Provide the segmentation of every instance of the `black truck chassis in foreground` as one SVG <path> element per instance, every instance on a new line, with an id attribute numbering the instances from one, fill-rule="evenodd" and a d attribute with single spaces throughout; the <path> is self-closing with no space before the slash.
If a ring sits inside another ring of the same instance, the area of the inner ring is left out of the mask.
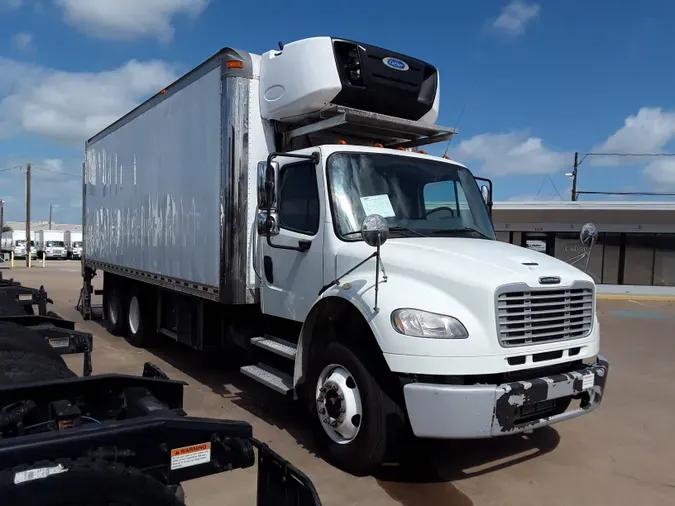
<path id="1" fill-rule="evenodd" d="M 150 363 L 145 364 L 142 376 L 112 374 L 91 376 L 92 335 L 74 330 L 74 324 L 46 310 L 49 299 L 44 289 L 27 288 L 12 280 L 3 280 L 0 272 L 0 502 L 4 505 L 38 506 L 108 504 L 175 506 L 185 504 L 181 482 L 222 472 L 258 465 L 257 502 L 259 506 L 320 506 L 320 500 L 310 479 L 265 445 L 253 438 L 251 426 L 246 422 L 188 417 L 183 409 L 184 382 L 170 380 L 159 368 Z M 79 378 L 66 366 L 61 354 L 84 353 L 84 374 Z"/>

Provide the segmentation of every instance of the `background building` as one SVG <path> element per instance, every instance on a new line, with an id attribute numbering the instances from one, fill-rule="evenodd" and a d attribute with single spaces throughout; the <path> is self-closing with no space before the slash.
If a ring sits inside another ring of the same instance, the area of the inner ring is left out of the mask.
<path id="1" fill-rule="evenodd" d="M 73 225 L 75 224 L 59 224 L 52 221 L 51 230 L 76 231 L 82 231 L 82 224 Z M 49 230 L 49 221 L 31 221 L 31 231 L 45 230 Z M 14 230 L 25 230 L 25 222 L 11 221 L 3 223 L 6 226 L 10 226 Z"/>
<path id="2" fill-rule="evenodd" d="M 567 260 L 584 251 L 579 239 L 580 227 L 587 222 L 595 223 L 599 232 L 599 240 L 592 250 L 589 265 L 589 272 L 598 283 L 616 285 L 675 286 L 675 203 L 671 202 L 502 202 L 494 204 L 493 219 L 499 240 L 541 251 L 562 260 Z"/>

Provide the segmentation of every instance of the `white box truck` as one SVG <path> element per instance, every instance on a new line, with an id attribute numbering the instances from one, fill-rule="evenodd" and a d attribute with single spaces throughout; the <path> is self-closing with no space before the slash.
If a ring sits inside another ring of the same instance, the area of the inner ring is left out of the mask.
<path id="1" fill-rule="evenodd" d="M 48 259 L 66 259 L 67 255 L 64 238 L 64 231 L 60 230 L 40 230 L 36 232 L 36 245 L 37 255 L 41 260 L 44 256 Z"/>
<path id="2" fill-rule="evenodd" d="M 10 231 L 2 232 L 0 244 L 1 244 L 2 253 L 10 254 L 13 253 L 15 258 L 26 258 L 26 230 L 12 230 Z M 30 234 L 31 238 L 31 257 L 36 258 L 35 244 L 34 240 L 35 236 L 32 230 Z"/>
<path id="3" fill-rule="evenodd" d="M 81 259 L 82 251 L 82 231 L 73 231 L 67 230 L 64 235 L 64 239 L 67 256 L 68 259 Z"/>
<path id="4" fill-rule="evenodd" d="M 491 181 L 477 179 L 463 164 L 410 149 L 450 139 L 455 131 L 436 125 L 440 94 L 438 70 L 424 61 L 368 44 L 319 36 L 291 43 L 260 55 L 227 47 L 86 142 L 83 195 L 84 229 L 82 315 L 91 317 L 92 276 L 103 271 L 103 307 L 108 330 L 141 347 L 159 333 L 197 349 L 241 349 L 249 361 L 241 372 L 307 407 L 321 453 L 344 470 L 365 475 L 387 460 L 407 432 L 422 438 L 482 438 L 518 433 L 588 413 L 601 404 L 609 363 L 601 356 L 594 281 L 583 271 L 547 255 L 497 241 L 491 220 Z"/>

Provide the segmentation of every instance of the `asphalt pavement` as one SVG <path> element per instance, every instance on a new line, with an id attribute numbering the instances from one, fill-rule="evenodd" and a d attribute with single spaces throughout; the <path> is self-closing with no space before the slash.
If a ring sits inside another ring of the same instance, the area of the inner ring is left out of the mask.
<path id="1" fill-rule="evenodd" d="M 150 351 L 132 348 L 123 339 L 107 334 L 100 321 L 82 321 L 75 309 L 81 284 L 79 261 L 50 261 L 45 268 L 3 270 L 4 277 L 14 277 L 29 287 L 44 285 L 55 304 L 55 311 L 77 322 L 79 330 L 94 333 L 93 374 L 112 372 L 141 374 L 144 361 L 153 361 L 172 378 L 188 381 L 184 405 L 189 415 L 244 420 L 252 424 L 255 435 L 311 477 L 325 506 L 368 505 L 516 506 L 609 505 L 675 505 L 675 348 L 675 303 L 625 297 L 598 301 L 602 338 L 602 352 L 610 361 L 610 372 L 603 404 L 596 412 L 526 435 L 479 441 L 418 442 L 402 464 L 383 468 L 376 476 L 357 478 L 339 471 L 317 457 L 302 414 L 288 401 L 245 377 L 224 357 L 194 353 L 166 338 Z M 185 486 L 189 506 L 218 506 L 255 504 L 255 468 L 188 482 Z M 81 371 L 81 355 L 67 358 L 75 372 Z M 100 288 L 100 276 L 94 284 Z"/>

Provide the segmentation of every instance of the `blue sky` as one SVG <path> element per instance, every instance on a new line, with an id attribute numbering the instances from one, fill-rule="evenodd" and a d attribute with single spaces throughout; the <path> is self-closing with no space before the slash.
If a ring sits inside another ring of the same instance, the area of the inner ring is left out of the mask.
<path id="1" fill-rule="evenodd" d="M 451 156 L 469 165 L 475 173 L 495 179 L 497 200 L 569 199 L 571 182 L 564 174 L 571 170 L 574 152 L 675 152 L 675 65 L 671 65 L 675 44 L 672 22 L 675 17 L 675 2 L 663 0 L 596 2 L 513 1 L 439 2 L 426 10 L 398 0 L 379 0 L 339 5 L 326 2 L 272 1 L 227 2 L 223 0 L 0 0 L 0 170 L 31 161 L 34 167 L 32 216 L 36 219 L 47 219 L 50 202 L 55 205 L 54 221 L 79 224 L 83 141 L 225 45 L 261 53 L 285 42 L 317 35 L 344 37 L 382 46 L 428 61 L 439 68 L 441 79 L 441 125 L 458 126 L 460 133 L 449 147 Z M 612 158 L 588 157 L 580 168 L 580 189 L 614 191 L 675 191 L 675 158 Z M 24 177 L 18 169 L 0 172 L 0 199 L 6 200 L 6 219 L 23 219 Z"/>

